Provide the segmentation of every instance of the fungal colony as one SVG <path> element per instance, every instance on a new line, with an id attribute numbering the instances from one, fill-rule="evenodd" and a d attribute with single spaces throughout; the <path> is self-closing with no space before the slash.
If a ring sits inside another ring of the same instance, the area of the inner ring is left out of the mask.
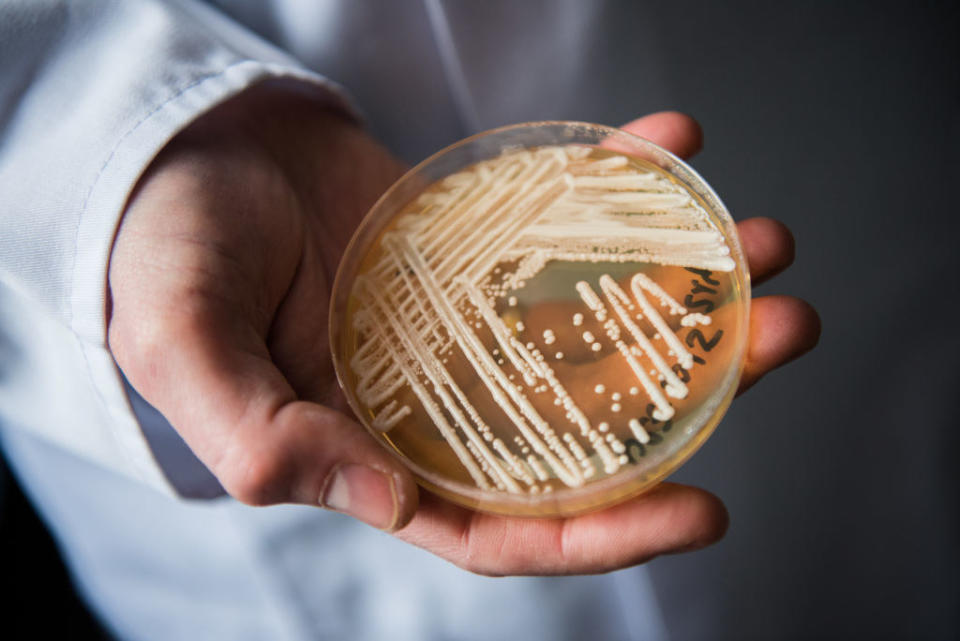
<path id="1" fill-rule="evenodd" d="M 431 186 L 398 213 L 368 252 L 352 287 L 350 311 L 352 389 L 370 425 L 406 457 L 437 475 L 484 490 L 533 494 L 578 487 L 615 474 L 636 463 L 706 402 L 729 367 L 728 338 L 743 319 L 735 302 L 740 293 L 728 244 L 700 202 L 681 184 L 654 165 L 613 151 L 581 146 L 551 146 L 509 152 L 471 166 Z"/>

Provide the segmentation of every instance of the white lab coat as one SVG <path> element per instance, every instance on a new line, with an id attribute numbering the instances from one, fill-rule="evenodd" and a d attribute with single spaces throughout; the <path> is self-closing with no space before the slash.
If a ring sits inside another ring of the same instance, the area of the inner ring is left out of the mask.
<path id="1" fill-rule="evenodd" d="M 206 7 L 188 2 L 133 2 L 17 2 L 0 5 L 0 60 L 3 145 L 0 149 L 0 225 L 0 276 L 4 341 L 15 351 L 4 362 L 0 401 L 4 422 L 35 433 L 102 466 L 167 492 L 171 490 L 145 439 L 125 393 L 123 380 L 106 345 L 107 266 L 112 240 L 130 190 L 153 157 L 172 136 L 206 110 L 256 82 L 269 77 L 287 77 L 316 86 L 334 102 L 345 104 L 342 93 L 329 90 L 329 83 Z"/>
<path id="2" fill-rule="evenodd" d="M 85 2 L 17 0 L 0 4 L 0 420 L 5 448 L 26 489 L 49 521 L 86 596 L 112 632 L 129 639 L 302 639 L 581 638 L 591 629 L 601 638 L 662 638 L 665 634 L 643 569 L 602 577 L 494 580 L 475 577 L 345 517 L 305 507 L 249 508 L 228 499 L 188 502 L 179 497 L 213 497 L 220 489 L 161 417 L 127 386 L 106 345 L 107 267 L 112 241 L 126 200 L 139 175 L 169 139 L 205 111 L 261 80 L 278 77 L 312 90 L 342 109 L 353 110 L 341 89 L 211 7 L 191 0 L 89 0 Z M 325 38 L 335 38 L 344 3 L 223 3 L 249 20 L 268 14 L 288 26 L 289 41 L 315 56 Z M 448 97 L 468 128 L 477 124 L 450 53 L 451 35 L 438 2 L 426 2 L 422 8 L 438 42 Z"/>

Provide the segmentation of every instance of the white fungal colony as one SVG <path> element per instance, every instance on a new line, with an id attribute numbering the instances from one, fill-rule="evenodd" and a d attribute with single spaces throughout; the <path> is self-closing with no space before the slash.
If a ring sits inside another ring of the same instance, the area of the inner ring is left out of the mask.
<path id="1" fill-rule="evenodd" d="M 355 396 L 375 416 L 371 425 L 385 432 L 396 428 L 415 411 L 409 404 L 417 401 L 477 487 L 514 493 L 551 491 L 553 480 L 577 488 L 590 479 L 616 473 L 628 460 L 626 447 L 610 424 L 622 423 L 622 435 L 647 445 L 652 438 L 637 417 L 621 411 L 623 395 L 613 390 L 604 405 L 609 411 L 596 427 L 553 370 L 566 361 L 557 347 L 559 326 L 519 339 L 524 327 L 518 313 L 518 292 L 552 261 L 603 263 L 648 263 L 729 272 L 736 267 L 723 238 L 696 200 L 682 187 L 655 170 L 648 170 L 624 156 L 582 147 L 548 147 L 507 153 L 451 176 L 421 196 L 415 208 L 407 210 L 383 236 L 373 266 L 355 279 L 353 292 L 357 305 L 351 321 L 360 339 L 350 364 L 357 377 Z M 675 363 L 689 371 L 694 358 L 663 316 L 679 317 L 673 326 L 692 327 L 712 322 L 708 314 L 690 313 L 647 275 L 637 272 L 624 287 L 607 273 L 598 279 L 599 291 L 584 280 L 577 282 L 570 298 L 582 301 L 584 312 L 566 316 L 568 328 L 589 351 L 623 358 L 635 378 L 624 382 L 624 392 L 653 404 L 652 419 L 665 422 L 676 413 L 671 399 L 685 399 L 689 388 L 674 370 Z M 445 363 L 452 351 L 459 352 L 472 370 L 471 378 L 493 401 L 482 408 Z M 566 413 L 566 425 L 547 421 L 531 400 L 542 395 Z M 491 427 L 490 405 L 498 408 L 497 426 L 507 421 L 512 433 Z M 641 317 L 655 329 L 655 338 L 647 337 L 639 324 Z M 585 315 L 597 320 L 598 333 L 585 329 Z M 607 388 L 590 385 L 591 396 L 605 395 Z"/>

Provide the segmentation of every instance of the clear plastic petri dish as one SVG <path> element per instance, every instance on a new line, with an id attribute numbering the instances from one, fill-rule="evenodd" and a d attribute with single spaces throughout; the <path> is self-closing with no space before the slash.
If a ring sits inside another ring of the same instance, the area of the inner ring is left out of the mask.
<path id="1" fill-rule="evenodd" d="M 733 221 L 715 193 L 691 167 L 655 144 L 612 127 L 576 122 L 536 122 L 505 127 L 470 137 L 428 158 L 395 183 L 372 208 L 351 240 L 336 274 L 330 313 L 332 355 L 339 381 L 359 421 L 411 469 L 424 487 L 450 500 L 478 510 L 514 515 L 562 516 L 608 506 L 648 490 L 682 464 L 712 433 L 735 395 L 745 355 L 750 295 L 749 274 Z"/>

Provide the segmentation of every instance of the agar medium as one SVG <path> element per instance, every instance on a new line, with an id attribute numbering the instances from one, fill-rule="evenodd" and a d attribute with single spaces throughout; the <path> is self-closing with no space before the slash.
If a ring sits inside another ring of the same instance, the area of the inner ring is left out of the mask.
<path id="1" fill-rule="evenodd" d="M 359 421 L 413 471 L 422 485 L 444 497 L 475 509 L 512 515 L 561 516 L 604 507 L 649 489 L 684 462 L 710 435 L 729 405 L 737 386 L 745 354 L 750 290 L 749 276 L 733 221 L 712 189 L 686 164 L 654 144 L 616 129 L 584 123 L 546 122 L 510 126 L 468 138 L 430 157 L 398 181 L 369 212 L 348 247 L 335 279 L 330 322 L 333 359 L 339 380 Z"/>

